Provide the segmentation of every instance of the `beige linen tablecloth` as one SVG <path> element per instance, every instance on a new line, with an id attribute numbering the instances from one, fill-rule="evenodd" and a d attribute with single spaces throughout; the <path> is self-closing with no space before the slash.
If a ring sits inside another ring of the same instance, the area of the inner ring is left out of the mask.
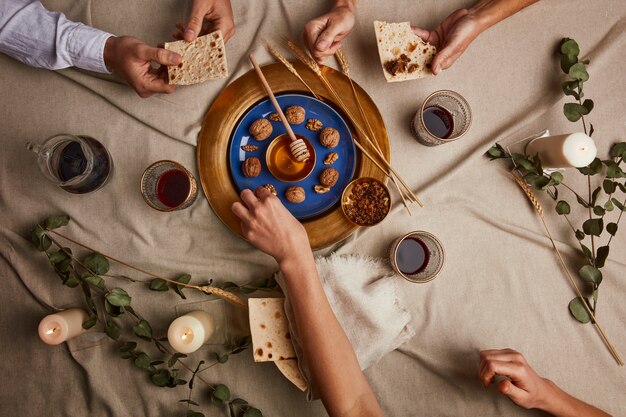
<path id="1" fill-rule="evenodd" d="M 440 278 L 423 285 L 406 283 L 401 293 L 413 316 L 417 336 L 367 371 L 367 376 L 388 416 L 520 416 L 540 414 L 518 408 L 491 389 L 485 392 L 477 379 L 478 350 L 509 347 L 523 351 L 534 368 L 573 394 L 618 416 L 626 414 L 626 369 L 617 367 L 592 326 L 578 324 L 568 315 L 567 304 L 574 295 L 526 198 L 510 179 L 502 163 L 488 161 L 482 155 L 497 138 L 507 143 L 546 128 L 558 134 L 581 129 L 564 120 L 555 45 L 564 36 L 575 38 L 592 61 L 585 93 L 597 103 L 591 116 L 600 153 L 606 156 L 610 143 L 625 139 L 626 78 L 623 71 L 626 53 L 626 3 L 622 1 L 544 0 L 482 34 L 451 69 L 438 76 L 406 83 L 386 84 L 378 64 L 372 20 L 411 21 L 415 26 L 432 27 L 454 9 L 472 4 L 468 1 L 400 0 L 392 2 L 361 1 L 353 35 L 345 42 L 355 80 L 367 90 L 381 110 L 391 138 L 392 161 L 427 206 L 409 217 L 397 203 L 391 215 L 378 227 L 361 230 L 335 249 L 341 254 L 359 253 L 383 257 L 392 239 L 411 230 L 428 230 L 440 238 L 446 249 L 446 263 Z M 48 347 L 37 338 L 37 322 L 54 308 L 82 305 L 80 291 L 63 287 L 43 255 L 33 250 L 26 237 L 33 224 L 51 214 L 66 212 L 74 219 L 65 232 L 103 252 L 168 276 L 184 270 L 199 278 L 245 282 L 272 274 L 276 264 L 224 227 L 202 196 L 189 210 L 164 215 L 147 207 L 138 192 L 142 169 L 158 159 L 174 159 L 195 170 L 195 145 L 202 118 L 222 87 L 250 69 L 245 54 L 253 50 L 262 63 L 271 62 L 260 41 L 265 37 L 298 36 L 306 20 L 325 11 L 328 2 L 233 0 L 238 34 L 226 45 L 231 78 L 176 90 L 175 94 L 140 100 L 130 88 L 109 78 L 70 69 L 57 72 L 33 69 L 0 54 L 0 213 L 0 367 L 4 378 L 0 392 L 1 416 L 161 416 L 184 415 L 185 388 L 169 389 L 153 387 L 146 374 L 115 357 L 115 345 L 99 333 L 84 335 L 67 345 Z M 102 141 L 112 154 L 116 171 L 105 188 L 90 195 L 71 195 L 45 182 L 24 143 L 62 132 L 92 135 Z M 185 20 L 189 5 L 183 1 L 51 0 L 46 5 L 73 18 L 117 34 L 131 34 L 154 44 L 168 40 L 176 22 Z M 310 403 L 270 364 L 254 364 L 248 351 L 203 374 L 209 382 L 229 384 L 234 396 L 245 398 L 269 416 L 324 416 L 321 402 Z M 437 89 L 453 89 L 467 97 L 475 117 L 469 133 L 461 141 L 427 149 L 412 139 L 407 124 L 423 99 Z M 598 316 L 617 349 L 626 357 L 625 232 L 613 240 L 600 291 Z M 138 284 L 120 282 L 134 297 L 134 305 L 155 324 L 155 333 L 163 334 L 170 320 L 188 303 L 208 299 L 191 293 L 185 302 L 172 293 L 151 293 Z M 569 265 L 575 270 L 583 264 L 570 231 L 549 209 L 549 222 Z M 208 404 L 207 390 L 199 384 L 196 393 L 206 415 L 221 415 Z M 210 346 L 193 355 L 192 360 L 209 359 Z"/>

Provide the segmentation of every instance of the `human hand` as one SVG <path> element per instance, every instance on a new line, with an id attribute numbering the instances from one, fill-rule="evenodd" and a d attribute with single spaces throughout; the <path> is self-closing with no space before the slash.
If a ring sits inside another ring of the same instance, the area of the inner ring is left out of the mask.
<path id="1" fill-rule="evenodd" d="M 233 212 L 241 221 L 241 225 L 244 237 L 260 250 L 274 257 L 279 264 L 301 255 L 310 255 L 311 253 L 308 237 L 303 225 L 289 212 L 278 198 L 265 188 L 261 187 L 254 193 L 248 189 L 242 191 L 240 195 L 242 202 L 235 202 L 231 208 Z"/>
<path id="2" fill-rule="evenodd" d="M 226 43 L 235 33 L 233 13 L 230 0 L 194 0 L 190 16 L 186 25 L 179 23 L 175 24 L 179 32 L 173 34 L 174 39 L 183 40 L 190 42 L 194 40 L 199 36 L 207 34 L 220 29 Z"/>
<path id="3" fill-rule="evenodd" d="M 459 9 L 454 12 L 444 19 L 432 32 L 424 29 L 413 27 L 414 33 L 425 41 L 435 46 L 438 52 L 433 59 L 432 64 L 432 71 L 436 75 L 442 70 L 449 68 L 462 54 L 471 43 L 483 30 L 479 21 L 475 14 L 466 9 Z"/>
<path id="4" fill-rule="evenodd" d="M 351 31 L 355 23 L 354 12 L 355 5 L 351 0 L 345 1 L 337 1 L 332 10 L 328 13 L 311 20 L 306 24 L 302 35 L 305 44 L 315 60 L 321 63 L 329 57 L 335 54 L 336 50 L 341 46 L 341 42 Z"/>
<path id="5" fill-rule="evenodd" d="M 125 80 L 137 93 L 140 97 L 145 98 L 157 93 L 172 93 L 176 87 L 167 83 L 166 73 L 162 70 L 166 67 L 153 68 L 151 63 L 155 62 L 164 66 L 171 65 L 178 65 L 183 58 L 178 54 L 161 48 L 154 48 L 133 37 L 126 36 L 116 37 L 112 36 L 107 39 L 104 50 L 104 58 L 106 66 Z"/>
<path id="6" fill-rule="evenodd" d="M 519 406 L 527 409 L 534 408 L 547 409 L 550 402 L 557 397 L 557 387 L 550 381 L 539 376 L 530 366 L 522 354 L 512 349 L 504 349 L 500 350 L 484 350 L 480 352 L 479 376 L 484 388 L 493 383 L 493 378 L 497 375 L 509 378 L 500 382 L 497 387 L 500 393 L 506 396 Z"/>

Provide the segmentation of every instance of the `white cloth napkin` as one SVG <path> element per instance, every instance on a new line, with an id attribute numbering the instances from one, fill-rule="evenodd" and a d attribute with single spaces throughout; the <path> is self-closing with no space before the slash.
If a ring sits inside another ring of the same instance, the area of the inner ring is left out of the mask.
<path id="1" fill-rule="evenodd" d="M 316 265 L 320 279 L 334 313 L 352 345 L 361 368 L 365 369 L 379 361 L 385 354 L 395 349 L 411 338 L 415 334 L 411 324 L 411 316 L 401 304 L 397 294 L 397 284 L 407 282 L 394 274 L 387 262 L 381 259 L 371 258 L 355 255 L 341 256 L 333 253 L 330 257 L 316 257 Z M 307 396 L 310 401 L 318 397 L 310 377 L 309 368 L 300 345 L 290 302 L 288 296 L 285 301 L 285 310 L 290 323 L 290 330 L 301 373 L 308 382 Z M 284 284 L 282 274 L 278 272 L 276 279 L 281 286 Z"/>

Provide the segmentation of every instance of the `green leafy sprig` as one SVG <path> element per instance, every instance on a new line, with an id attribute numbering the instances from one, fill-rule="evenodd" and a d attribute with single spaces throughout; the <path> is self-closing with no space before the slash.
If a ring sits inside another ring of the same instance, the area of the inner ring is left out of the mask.
<path id="1" fill-rule="evenodd" d="M 187 403 L 187 416 L 204 417 L 203 413 L 189 409 L 191 405 L 200 405 L 191 398 L 194 380 L 199 379 L 211 389 L 211 403 L 218 406 L 227 404 L 231 416 L 257 417 L 262 416 L 261 412 L 240 398 L 230 399 L 230 389 L 222 384 L 214 385 L 203 379 L 199 374 L 218 364 L 226 363 L 230 355 L 242 352 L 250 346 L 250 338 L 246 337 L 235 343 L 226 346 L 227 353 L 221 355 L 214 352 L 215 360 L 211 365 L 201 368 L 205 361 L 200 361 L 194 370 L 182 360 L 187 355 L 170 351 L 163 343 L 167 338 L 154 336 L 151 324 L 131 306 L 132 296 L 121 287 L 107 288 L 106 278 L 114 278 L 147 284 L 150 290 L 161 292 L 168 291 L 171 287 L 182 299 L 186 298 L 182 291 L 186 286 L 216 295 L 237 303 L 238 297 L 222 289 L 212 287 L 210 283 L 202 287 L 189 284 L 191 280 L 190 274 L 182 274 L 173 279 L 158 277 L 148 281 L 138 280 L 125 276 L 108 274 L 110 269 L 109 259 L 154 277 L 155 275 L 113 258 L 109 258 L 74 240 L 59 233 L 55 230 L 68 224 L 70 220 L 68 215 L 51 216 L 35 226 L 31 233 L 31 241 L 39 251 L 45 252 L 51 264 L 65 286 L 72 288 L 81 287 L 90 315 L 82 325 L 84 329 L 90 329 L 102 320 L 104 332 L 113 340 L 119 343 L 117 354 L 123 359 L 129 360 L 138 368 L 148 373 L 150 380 L 155 386 L 172 388 L 182 385 L 189 385 L 189 397 L 182 401 Z M 130 321 L 133 336 L 142 341 L 152 344 L 166 358 L 156 359 L 147 352 L 139 349 L 136 341 L 122 341 L 123 327 L 116 322 L 119 317 L 126 318 Z M 75 256 L 69 247 L 62 246 L 56 237 L 61 237 L 91 251 L 88 255 L 81 259 Z M 254 290 L 258 289 L 269 290 L 273 280 L 265 280 L 243 287 Z M 189 382 L 181 378 L 178 364 L 191 373 Z M 102 297 L 102 308 L 99 309 L 94 299 L 94 293 Z M 228 285 L 227 288 L 240 289 L 237 285 Z M 58 249 L 52 250 L 53 244 Z"/>
<path id="2" fill-rule="evenodd" d="M 592 312 L 596 312 L 600 284 L 603 278 L 601 270 L 604 266 L 610 252 L 610 243 L 617 232 L 626 204 L 626 184 L 623 180 L 626 176 L 623 165 L 626 157 L 626 142 L 619 142 L 610 147 L 609 158 L 602 160 L 596 157 L 587 167 L 579 168 L 579 172 L 587 177 L 588 191 L 586 198 L 582 196 L 564 182 L 564 176 L 559 172 L 547 173 L 543 170 L 538 155 L 525 155 L 517 153 L 510 153 L 497 142 L 486 154 L 492 159 L 507 159 L 512 161 L 514 168 L 534 190 L 544 191 L 554 200 L 556 213 L 564 218 L 577 240 L 586 263 L 578 271 L 579 276 L 587 286 L 589 297 L 585 301 Z M 585 132 L 590 136 L 594 133 L 593 125 L 589 124 L 589 131 L 585 118 L 594 109 L 594 102 L 589 99 L 584 99 L 583 84 L 590 79 L 587 70 L 588 60 L 579 61 L 580 48 L 574 39 L 566 38 L 559 43 L 558 51 L 562 70 L 568 77 L 562 84 L 564 95 L 573 97 L 576 102 L 564 103 L 563 110 L 565 117 L 572 122 L 581 121 Z M 569 216 L 573 210 L 569 201 L 558 194 L 561 187 L 568 191 L 580 206 L 588 212 L 588 218 L 578 227 L 574 226 Z M 590 322 L 591 318 L 580 298 L 576 297 L 570 301 L 568 308 L 573 317 L 582 324 Z M 593 189 L 591 179 L 596 176 L 600 176 L 599 185 Z M 597 241 L 606 236 L 604 232 L 609 235 L 604 245 L 596 246 Z M 612 221 L 607 218 L 612 211 L 618 213 Z"/>

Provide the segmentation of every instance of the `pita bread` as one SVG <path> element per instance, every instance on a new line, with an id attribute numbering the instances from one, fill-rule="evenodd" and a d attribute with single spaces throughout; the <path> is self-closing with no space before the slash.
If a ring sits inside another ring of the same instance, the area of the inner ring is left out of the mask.
<path id="1" fill-rule="evenodd" d="M 287 359 L 292 359 L 296 358 L 289 330 L 289 324 L 284 309 L 284 298 L 252 298 L 248 300 L 250 326 L 253 350 L 253 354 L 255 362 L 277 361 Z"/>
<path id="2" fill-rule="evenodd" d="M 275 362 L 275 364 L 282 374 L 299 389 L 302 391 L 306 391 L 308 385 L 301 373 L 296 359 L 287 359 L 285 360 L 280 360 Z"/>
<path id="3" fill-rule="evenodd" d="M 165 49 L 178 53 L 182 56 L 182 63 L 177 66 L 168 66 L 168 80 L 169 84 L 182 85 L 188 85 L 200 83 L 209 80 L 228 77 L 228 71 L 225 53 L 224 40 L 221 31 L 217 31 L 207 35 L 199 37 L 192 42 L 180 41 L 165 43 Z"/>
<path id="4" fill-rule="evenodd" d="M 376 21 L 374 23 L 377 43 L 380 59 L 384 74 L 387 82 L 392 82 L 409 80 L 422 78 L 432 74 L 431 67 L 432 60 L 437 51 L 435 47 L 425 42 L 413 33 L 409 22 L 395 23 L 391 23 Z"/>

